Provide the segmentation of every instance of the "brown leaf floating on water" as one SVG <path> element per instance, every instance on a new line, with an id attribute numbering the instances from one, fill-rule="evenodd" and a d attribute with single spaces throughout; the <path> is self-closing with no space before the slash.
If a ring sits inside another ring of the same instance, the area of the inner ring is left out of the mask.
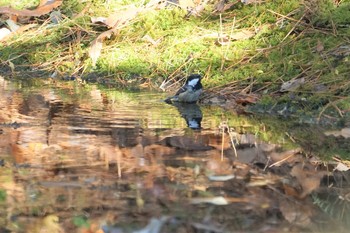
<path id="1" fill-rule="evenodd" d="M 325 172 L 319 171 L 315 171 L 313 167 L 303 167 L 303 165 L 299 164 L 292 168 L 291 175 L 295 177 L 302 188 L 302 192 L 299 196 L 299 198 L 304 198 L 313 191 L 319 188 L 321 179 L 325 174 Z"/>
<path id="2" fill-rule="evenodd" d="M 312 213 L 312 209 L 307 205 L 303 205 L 294 201 L 286 199 L 280 199 L 280 204 L 279 202 L 281 212 L 285 219 L 290 223 L 296 224 L 300 226 L 306 226 L 310 224 L 311 222 Z"/>

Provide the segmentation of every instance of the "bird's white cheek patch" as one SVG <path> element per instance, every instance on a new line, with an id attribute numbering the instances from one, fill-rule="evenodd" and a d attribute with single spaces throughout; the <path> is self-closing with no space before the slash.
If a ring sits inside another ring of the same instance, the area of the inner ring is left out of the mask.
<path id="1" fill-rule="evenodd" d="M 198 78 L 191 80 L 188 82 L 188 86 L 189 85 L 193 87 L 196 85 L 197 85 L 197 84 L 199 80 Z"/>

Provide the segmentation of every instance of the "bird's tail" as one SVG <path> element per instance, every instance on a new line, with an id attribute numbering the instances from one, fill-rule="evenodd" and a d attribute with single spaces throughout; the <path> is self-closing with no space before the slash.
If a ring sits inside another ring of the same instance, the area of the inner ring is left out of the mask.
<path id="1" fill-rule="evenodd" d="M 166 102 L 168 104 L 173 104 L 173 103 L 178 101 L 178 98 L 176 96 L 172 96 L 167 98 L 163 101 Z"/>

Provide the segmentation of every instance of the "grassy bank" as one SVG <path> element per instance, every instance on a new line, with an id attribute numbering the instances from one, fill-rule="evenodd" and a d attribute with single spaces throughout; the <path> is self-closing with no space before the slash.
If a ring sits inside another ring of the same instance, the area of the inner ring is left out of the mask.
<path id="1" fill-rule="evenodd" d="M 139 85 L 145 87 L 158 88 L 165 79 L 177 80 L 181 76 L 198 71 L 204 75 L 203 83 L 207 89 L 226 97 L 234 93 L 243 93 L 248 96 L 253 94 L 258 96 L 259 102 L 250 110 L 255 112 L 302 115 L 328 119 L 349 117 L 350 103 L 349 99 L 350 51 L 350 0 L 340 1 L 339 5 L 330 0 L 288 1 L 279 0 L 248 4 L 229 0 L 225 6 L 233 5 L 228 9 L 222 12 L 216 3 L 220 1 L 209 1 L 199 16 L 188 14 L 184 1 L 180 1 L 180 5 L 169 4 L 158 8 L 147 8 L 148 1 L 64 1 L 59 8 L 63 20 L 56 25 L 51 25 L 48 16 L 35 17 L 23 22 L 24 24 L 35 23 L 33 27 L 3 42 L 0 46 L 0 59 L 3 69 L 13 69 L 21 72 L 24 68 L 43 70 L 49 74 L 56 72 L 61 76 L 70 76 L 89 77 L 93 74 L 98 74 L 92 79 L 103 82 L 121 82 L 124 86 Z M 109 28 L 103 25 L 91 23 L 91 17 L 103 16 L 107 17 L 117 11 L 122 14 L 131 9 L 130 3 L 139 9 L 138 14 L 125 22 L 110 38 L 103 41 L 100 55 L 94 65 L 88 53 L 95 38 Z M 35 5 L 39 1 L 21 1 L 26 7 Z M 23 8 L 18 4 L 14 0 L 14 7 Z M 2 15 L 2 22 L 7 18 Z"/>

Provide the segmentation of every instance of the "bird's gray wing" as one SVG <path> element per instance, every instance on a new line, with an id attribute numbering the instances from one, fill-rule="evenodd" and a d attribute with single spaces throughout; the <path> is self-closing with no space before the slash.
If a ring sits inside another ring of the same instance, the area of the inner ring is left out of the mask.
<path id="1" fill-rule="evenodd" d="M 181 95 L 180 94 L 185 92 L 191 88 L 191 86 L 187 85 L 182 86 L 176 93 L 175 96 Z"/>

